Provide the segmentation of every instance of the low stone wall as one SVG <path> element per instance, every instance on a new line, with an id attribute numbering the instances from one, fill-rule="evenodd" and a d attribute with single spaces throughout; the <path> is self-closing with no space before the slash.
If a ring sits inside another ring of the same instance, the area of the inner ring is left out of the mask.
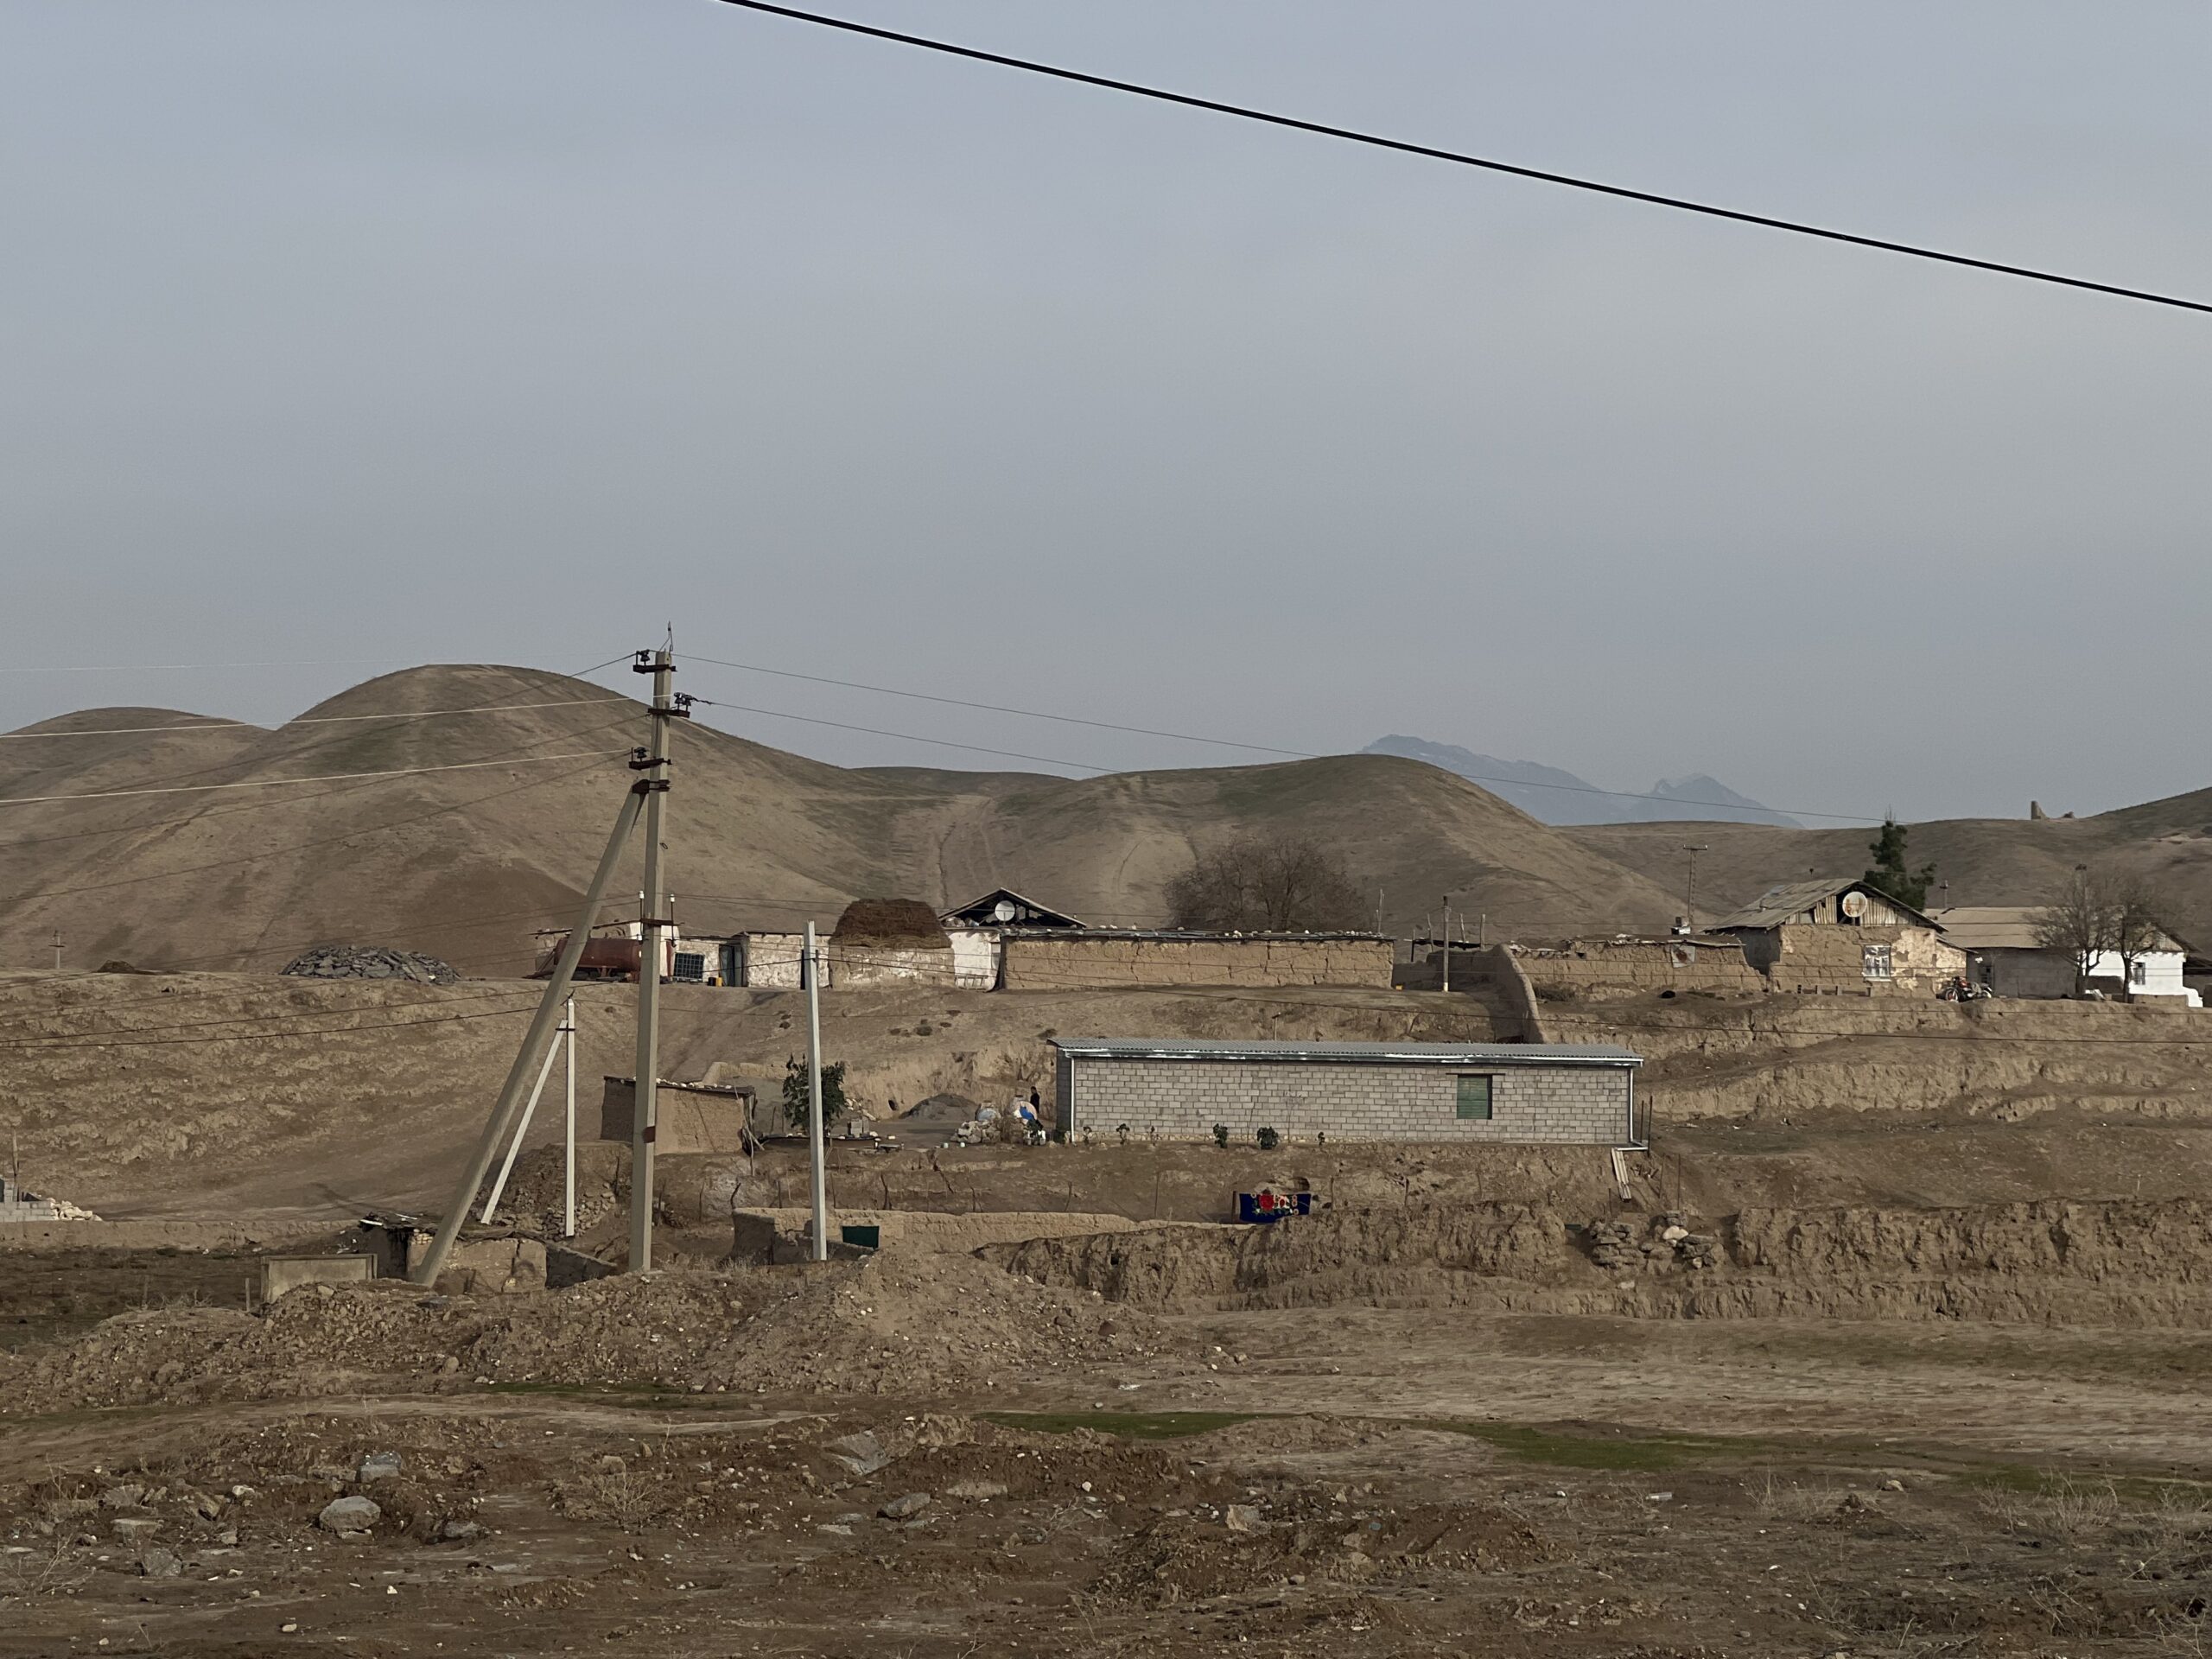
<path id="1" fill-rule="evenodd" d="M 1394 944 L 1386 938 L 1281 936 L 1216 937 L 1121 936 L 1096 931 L 1046 937 L 1008 936 L 1004 944 L 1002 986 L 1007 990 L 1070 990 L 1190 986 L 1332 987 L 1391 987 L 1394 964 Z"/>
<path id="2" fill-rule="evenodd" d="M 1033 1239 L 1096 1235 L 1135 1230 L 1141 1224 L 1119 1215 L 1054 1211 L 950 1212 L 840 1209 L 831 1208 L 830 1236 L 834 1244 L 843 1225 L 873 1225 L 880 1230 L 880 1249 L 886 1251 L 971 1254 L 986 1245 L 1010 1245 Z M 804 1208 L 744 1209 L 734 1213 L 734 1255 L 737 1260 L 779 1263 L 805 1260 L 812 1213 Z"/>
<path id="3" fill-rule="evenodd" d="M 261 1264 L 260 1300 L 272 1303 L 289 1291 L 308 1284 L 346 1284 L 365 1282 L 378 1277 L 378 1261 L 370 1255 L 332 1255 L 264 1258 Z"/>
<path id="4" fill-rule="evenodd" d="M 842 943 L 832 940 L 826 948 L 824 988 L 849 988 L 873 986 L 913 984 L 950 987 L 956 983 L 956 957 L 950 948 Z"/>

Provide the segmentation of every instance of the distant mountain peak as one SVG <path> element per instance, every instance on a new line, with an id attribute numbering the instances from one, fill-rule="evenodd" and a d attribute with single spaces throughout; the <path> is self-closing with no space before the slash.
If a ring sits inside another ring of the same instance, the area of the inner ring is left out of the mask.
<path id="1" fill-rule="evenodd" d="M 1475 782 L 1541 822 L 1557 826 L 1662 821 L 1711 821 L 1802 827 L 1702 772 L 1663 780 L 1643 793 L 1608 791 L 1567 771 L 1531 761 L 1502 760 L 1458 746 L 1397 733 L 1375 741 L 1363 751 L 1422 760 Z"/>

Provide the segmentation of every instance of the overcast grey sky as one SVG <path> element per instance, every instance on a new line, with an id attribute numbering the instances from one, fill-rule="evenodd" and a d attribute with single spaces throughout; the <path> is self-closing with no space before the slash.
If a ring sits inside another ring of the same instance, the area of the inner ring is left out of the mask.
<path id="1" fill-rule="evenodd" d="M 7 665 L 317 659 L 328 668 L 186 674 L 0 674 L 0 727 L 91 703 L 145 702 L 275 720 L 385 665 L 485 658 L 574 670 L 677 628 L 679 650 L 1316 751 L 1398 731 L 1565 766 L 1617 788 L 1700 769 L 1783 809 L 1934 816 L 2106 807 L 2212 784 L 2202 731 L 2212 320 L 1713 223 L 957 63 L 695 0 L 385 0 L 353 7 L 280 0 L 14 0 L 0 12 L 0 518 Z M 1107 7 L 977 0 L 843 0 L 846 15 L 1504 158 L 2132 284 L 2212 298 L 2211 13 L 2199 3 L 1869 3 L 1842 10 L 1707 0 L 1123 0 Z M 688 689 L 728 700 L 1110 766 L 1234 761 L 1237 755 L 697 671 Z M 847 763 L 989 761 L 762 717 L 722 717 L 747 735 Z"/>

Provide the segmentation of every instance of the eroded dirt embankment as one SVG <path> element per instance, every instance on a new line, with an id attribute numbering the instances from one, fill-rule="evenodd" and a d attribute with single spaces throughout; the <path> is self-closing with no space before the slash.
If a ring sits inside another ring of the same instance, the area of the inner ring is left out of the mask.
<path id="1" fill-rule="evenodd" d="M 2063 1109 L 2170 1122 L 2212 1117 L 2212 1014 L 2149 1004 L 2005 1001 L 1957 1005 L 1929 1000 L 1773 995 L 1741 1001 L 1646 996 L 1614 1001 L 1544 1002 L 1543 1027 L 1552 1040 L 1624 1042 L 1646 1058 L 1637 1085 L 1661 1122 L 1720 1118 L 1936 1115 L 2014 1122 Z"/>
<path id="2" fill-rule="evenodd" d="M 980 1254 L 1026 1277 L 1135 1306 L 1188 1311 L 1337 1305 L 1475 1306 L 1501 1311 L 1620 1314 L 1647 1318 L 1961 1319 L 2000 1322 L 2198 1327 L 2212 1323 L 2212 1205 L 2184 1202 L 2036 1203 L 1941 1210 L 1749 1210 L 1708 1224 L 1690 1221 L 1672 1241 L 1661 1217 L 1586 1227 L 1537 1205 L 1492 1205 L 1452 1208 L 1338 1211 L 1266 1229 L 1177 1226 L 988 1247 Z"/>

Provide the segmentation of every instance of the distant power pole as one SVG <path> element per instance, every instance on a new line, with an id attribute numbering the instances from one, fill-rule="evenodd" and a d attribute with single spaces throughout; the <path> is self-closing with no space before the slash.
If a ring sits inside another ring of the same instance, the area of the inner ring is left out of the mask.
<path id="1" fill-rule="evenodd" d="M 1711 849 L 1707 844 L 1684 845 L 1681 849 L 1688 855 L 1688 870 L 1686 891 L 1686 912 L 1685 921 L 1689 931 L 1694 933 L 1696 927 L 1694 903 L 1696 862 L 1699 855 Z"/>
<path id="2" fill-rule="evenodd" d="M 1443 897 L 1443 947 L 1441 989 L 1447 994 L 1451 988 L 1451 918 L 1448 893 Z"/>
<path id="3" fill-rule="evenodd" d="M 53 947 L 54 954 L 54 968 L 58 972 L 63 968 L 63 934 L 61 929 L 56 928 L 54 934 Z"/>

